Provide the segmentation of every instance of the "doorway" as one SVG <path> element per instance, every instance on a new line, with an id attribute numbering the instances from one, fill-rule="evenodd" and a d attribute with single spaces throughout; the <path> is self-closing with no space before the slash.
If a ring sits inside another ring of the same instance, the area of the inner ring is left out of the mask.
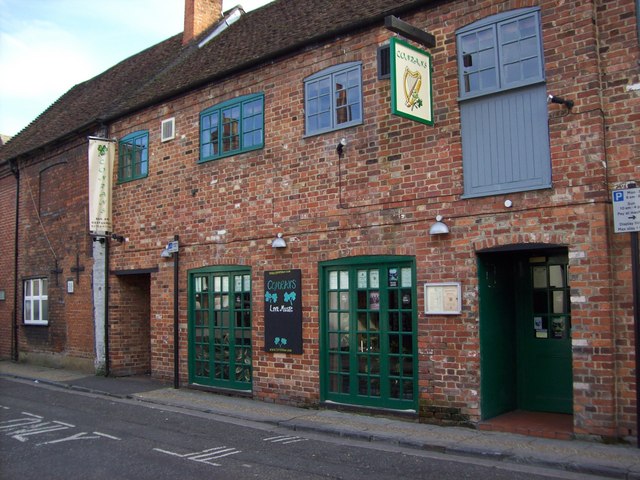
<path id="1" fill-rule="evenodd" d="M 481 403 L 483 420 L 514 410 L 572 414 L 572 381 L 571 324 L 568 277 L 568 253 L 566 248 L 540 248 L 536 249 L 486 252 L 478 254 L 479 291 L 480 295 Z"/>
<path id="2" fill-rule="evenodd" d="M 322 263 L 320 271 L 321 297 L 321 400 L 345 404 L 402 410 L 417 410 L 417 337 L 416 333 L 417 317 L 415 263 L 414 257 L 385 257 L 366 256 L 341 259 Z"/>
<path id="3" fill-rule="evenodd" d="M 250 392 L 252 388 L 252 343 L 251 298 L 251 273 L 248 267 L 236 266 L 238 267 L 209 267 L 189 271 L 189 382 L 195 384 Z"/>
<path id="4" fill-rule="evenodd" d="M 117 275 L 117 282 L 112 287 L 114 300 L 112 307 L 115 312 L 112 316 L 110 327 L 110 351 L 119 352 L 118 357 L 112 356 L 110 363 L 110 374 L 118 376 L 141 375 L 151 374 L 151 323 L 150 319 L 151 303 L 151 275 L 147 273 L 120 271 Z"/>

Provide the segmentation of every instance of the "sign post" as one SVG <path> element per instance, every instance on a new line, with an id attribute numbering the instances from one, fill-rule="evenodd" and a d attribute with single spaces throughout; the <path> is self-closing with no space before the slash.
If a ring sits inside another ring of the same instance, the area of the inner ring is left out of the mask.
<path id="1" fill-rule="evenodd" d="M 612 194 L 614 219 L 614 233 L 624 233 L 629 232 L 631 237 L 632 283 L 633 293 L 634 326 L 635 340 L 635 360 L 636 382 L 636 411 L 637 447 L 640 448 L 640 296 L 639 292 L 640 286 L 640 266 L 638 232 L 640 228 L 640 188 L 629 188 L 620 190 L 614 190 Z"/>

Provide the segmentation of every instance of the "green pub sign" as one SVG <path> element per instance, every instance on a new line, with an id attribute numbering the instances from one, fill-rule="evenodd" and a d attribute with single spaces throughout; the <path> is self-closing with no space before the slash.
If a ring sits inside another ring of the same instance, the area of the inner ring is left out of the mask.
<path id="1" fill-rule="evenodd" d="M 430 54 L 396 38 L 392 38 L 390 44 L 391 66 L 391 87 L 392 113 L 407 118 L 433 126 L 432 87 L 432 80 L 431 75 L 432 63 Z"/>

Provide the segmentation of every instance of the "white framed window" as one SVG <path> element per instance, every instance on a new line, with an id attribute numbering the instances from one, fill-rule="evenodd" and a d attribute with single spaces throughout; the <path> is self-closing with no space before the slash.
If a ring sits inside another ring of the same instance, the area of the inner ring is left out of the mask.
<path id="1" fill-rule="evenodd" d="M 175 119 L 176 118 L 172 117 L 161 122 L 161 142 L 165 142 L 171 140 L 175 138 Z"/>
<path id="2" fill-rule="evenodd" d="M 48 278 L 35 278 L 24 281 L 24 305 L 23 312 L 24 324 L 29 325 L 48 325 Z"/>

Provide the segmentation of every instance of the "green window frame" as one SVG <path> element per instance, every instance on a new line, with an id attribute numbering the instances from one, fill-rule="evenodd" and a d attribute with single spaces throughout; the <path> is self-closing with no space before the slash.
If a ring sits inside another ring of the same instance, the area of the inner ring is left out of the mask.
<path id="1" fill-rule="evenodd" d="M 304 80 L 305 90 L 305 127 L 307 136 L 315 135 L 349 127 L 363 123 L 362 80 L 362 66 L 360 62 L 351 62 L 327 68 L 308 77 Z"/>
<path id="2" fill-rule="evenodd" d="M 264 94 L 254 94 L 239 97 L 208 108 L 200 113 L 200 157 L 199 162 L 204 162 L 264 148 Z"/>
<path id="3" fill-rule="evenodd" d="M 379 408 L 417 411 L 418 399 L 417 312 L 417 295 L 414 257 L 400 256 L 363 256 L 320 263 L 320 296 L 321 400 Z"/>
<path id="4" fill-rule="evenodd" d="M 49 321 L 48 302 L 48 280 L 45 276 L 44 278 L 38 278 L 28 279 L 24 281 L 23 286 L 24 301 L 23 306 L 23 320 L 25 325 L 48 325 Z"/>
<path id="5" fill-rule="evenodd" d="M 189 383 L 250 392 L 252 388 L 252 338 L 251 271 L 249 267 L 237 266 L 219 266 L 189 270 L 188 299 L 188 333 Z"/>
<path id="6" fill-rule="evenodd" d="M 118 182 L 125 182 L 144 178 L 148 176 L 148 130 L 141 130 L 128 134 L 119 141 L 118 150 Z"/>

